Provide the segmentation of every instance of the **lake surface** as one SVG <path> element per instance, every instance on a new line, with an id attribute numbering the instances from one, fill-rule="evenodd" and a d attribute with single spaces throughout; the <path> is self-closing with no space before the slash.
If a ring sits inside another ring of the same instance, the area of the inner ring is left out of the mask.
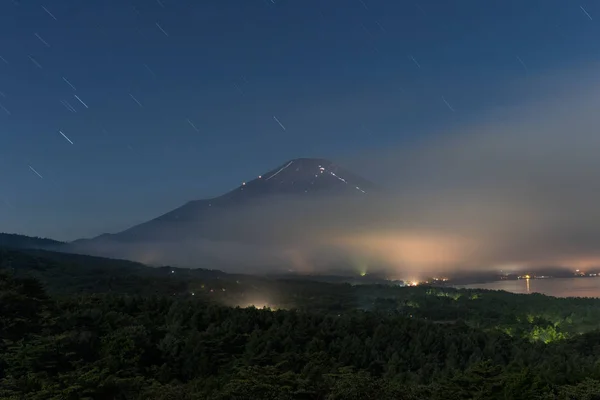
<path id="1" fill-rule="evenodd" d="M 600 277 L 594 277 L 590 278 L 569 278 L 518 280 L 510 280 L 468 285 L 456 285 L 461 288 L 500 290 L 516 293 L 524 294 L 531 293 L 539 293 L 551 296 L 560 297 L 600 297 Z"/>

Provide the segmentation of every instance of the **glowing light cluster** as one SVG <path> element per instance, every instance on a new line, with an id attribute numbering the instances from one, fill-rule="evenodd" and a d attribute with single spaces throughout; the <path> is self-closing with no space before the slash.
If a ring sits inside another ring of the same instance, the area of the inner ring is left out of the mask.
<path id="1" fill-rule="evenodd" d="M 340 177 L 333 172 L 329 170 L 329 174 L 336 178 L 342 182 L 346 184 L 348 184 L 348 183 L 344 178 Z M 321 174 L 325 172 L 326 171 L 325 168 L 320 165 L 318 166 Z M 367 193 L 359 187 L 357 186 L 355 186 L 355 188 L 363 193 Z M 315 175 L 316 177 L 319 175 Z"/>

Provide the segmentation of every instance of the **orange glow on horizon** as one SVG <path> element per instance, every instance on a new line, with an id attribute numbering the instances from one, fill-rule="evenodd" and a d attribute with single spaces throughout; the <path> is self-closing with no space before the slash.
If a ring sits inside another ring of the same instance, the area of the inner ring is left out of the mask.
<path id="1" fill-rule="evenodd" d="M 350 251 L 364 252 L 372 256 L 378 257 L 399 266 L 422 268 L 444 268 L 450 264 L 462 262 L 465 256 L 473 246 L 471 241 L 455 237 L 443 236 L 410 234 L 369 234 L 371 235 L 349 236 L 334 240 L 335 244 Z"/>

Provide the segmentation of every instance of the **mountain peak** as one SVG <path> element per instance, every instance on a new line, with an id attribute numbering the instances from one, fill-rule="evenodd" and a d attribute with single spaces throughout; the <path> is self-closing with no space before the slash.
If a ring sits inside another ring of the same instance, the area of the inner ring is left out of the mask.
<path id="1" fill-rule="evenodd" d="M 314 158 L 300 157 L 302 158 L 297 158 L 289 160 L 286 163 L 292 162 L 301 164 L 314 165 L 321 164 L 327 165 L 331 165 L 335 164 L 331 161 L 326 159 L 320 158 Z"/>
<path id="2" fill-rule="evenodd" d="M 274 169 L 260 175 L 249 181 L 242 182 L 238 187 L 220 196 L 208 199 L 191 201 L 176 209 L 147 222 L 106 238 L 121 240 L 144 240 L 152 238 L 163 238 L 176 239 L 181 227 L 187 224 L 200 234 L 210 237 L 212 232 L 204 232 L 202 222 L 209 218 L 215 219 L 219 215 L 224 215 L 240 206 L 250 204 L 263 203 L 274 204 L 279 201 L 281 196 L 292 197 L 299 199 L 317 197 L 323 195 L 331 195 L 344 197 L 365 196 L 376 187 L 371 182 L 347 170 L 328 160 L 320 158 L 297 158 L 288 161 Z"/>
<path id="3" fill-rule="evenodd" d="M 298 194 L 319 192 L 342 193 L 363 193 L 373 188 L 373 184 L 365 179 L 349 171 L 326 159 L 318 158 L 297 158 L 288 161 L 276 168 L 263 174 L 248 182 L 243 182 L 241 186 L 224 196 L 228 196 L 241 191 L 248 193 L 257 191 L 263 194 Z"/>

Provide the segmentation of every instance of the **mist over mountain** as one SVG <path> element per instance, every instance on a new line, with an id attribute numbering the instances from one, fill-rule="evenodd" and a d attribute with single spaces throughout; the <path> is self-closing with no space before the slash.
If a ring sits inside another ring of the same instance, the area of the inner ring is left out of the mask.
<path id="1" fill-rule="evenodd" d="M 523 93 L 523 100 L 513 106 L 489 111 L 475 120 L 444 129 L 437 141 L 424 141 L 408 146 L 374 150 L 372 154 L 364 153 L 344 163 L 352 167 L 347 170 L 325 160 L 311 159 L 291 160 L 217 198 L 194 201 L 148 222 L 118 233 L 70 245 L 71 251 L 130 259 L 150 264 L 167 264 L 245 272 L 286 271 L 312 273 L 345 270 L 353 273 L 387 271 L 390 278 L 411 279 L 446 271 L 502 271 L 532 270 L 550 266 L 588 269 L 600 266 L 597 240 L 600 236 L 598 202 L 598 153 L 600 137 L 595 133 L 600 122 L 596 109 L 600 101 L 596 70 L 584 69 L 576 73 L 548 75 L 511 89 L 516 94 Z M 582 77 L 582 84 L 571 86 L 572 76 Z M 380 189 L 366 179 L 376 177 L 384 189 Z M 350 171 L 359 171 L 363 178 Z"/>
<path id="2" fill-rule="evenodd" d="M 151 264 L 171 264 L 195 267 L 211 267 L 259 271 L 273 268 L 286 270 L 305 266 L 308 262 L 304 247 L 311 242 L 311 257 L 323 261 L 318 264 L 327 265 L 336 262 L 329 248 L 314 249 L 315 229 L 326 233 L 327 226 L 318 227 L 324 211 L 332 208 L 349 212 L 356 207 L 355 215 L 363 212 L 359 209 L 382 191 L 374 183 L 328 160 L 315 158 L 300 158 L 288 161 L 272 170 L 257 176 L 219 197 L 191 201 L 180 207 L 149 221 L 115 234 L 104 234 L 92 239 L 83 239 L 72 242 L 67 249 L 73 252 L 126 258 Z M 361 226 L 351 222 L 348 228 Z"/>

